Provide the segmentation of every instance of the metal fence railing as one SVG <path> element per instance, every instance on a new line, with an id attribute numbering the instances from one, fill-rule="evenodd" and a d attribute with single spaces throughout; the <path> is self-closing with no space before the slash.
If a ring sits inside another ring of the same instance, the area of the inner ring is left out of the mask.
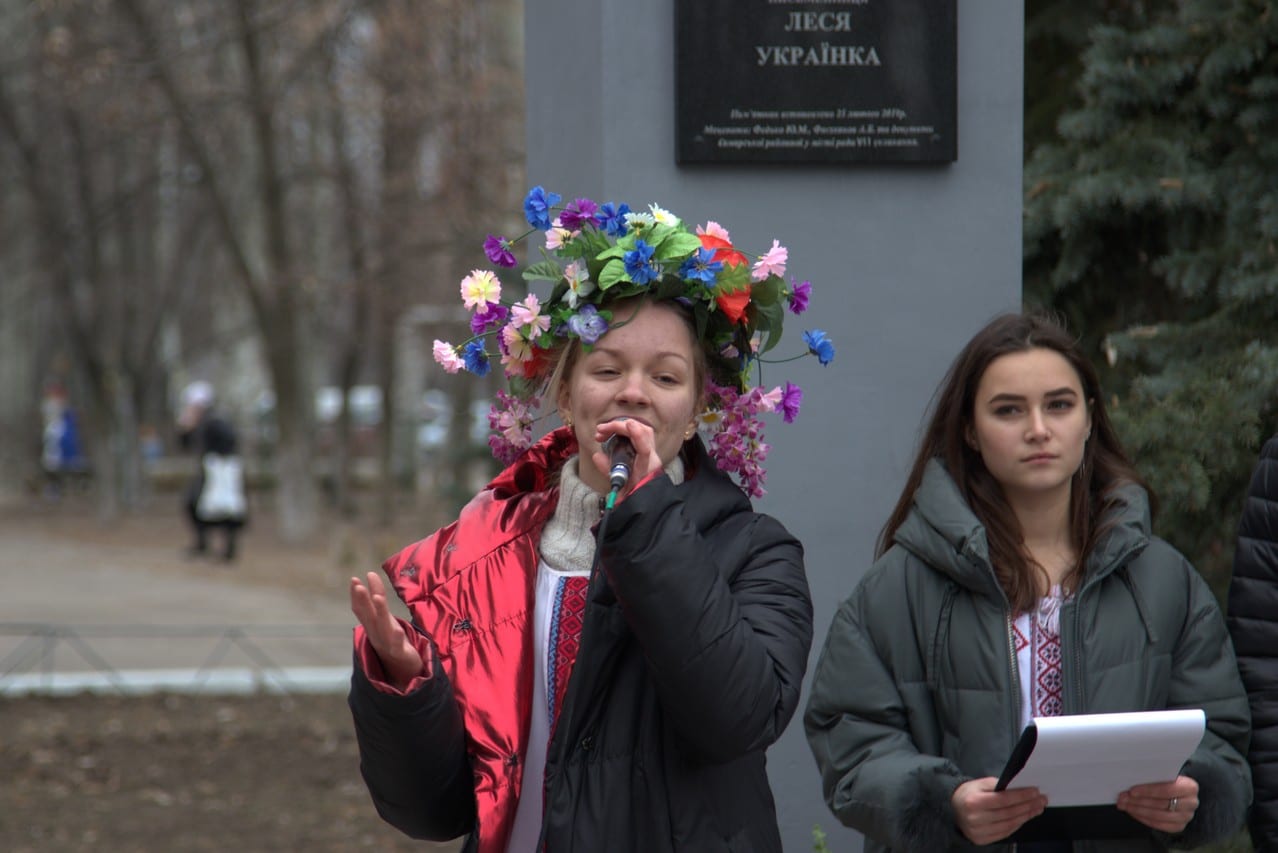
<path id="1" fill-rule="evenodd" d="M 109 625 L 75 626 L 40 623 L 0 623 L 0 696 L 34 693 L 61 694 L 86 691 L 131 694 L 160 691 L 222 693 L 265 691 L 291 693 L 344 691 L 350 676 L 350 628 L 331 625 Z"/>

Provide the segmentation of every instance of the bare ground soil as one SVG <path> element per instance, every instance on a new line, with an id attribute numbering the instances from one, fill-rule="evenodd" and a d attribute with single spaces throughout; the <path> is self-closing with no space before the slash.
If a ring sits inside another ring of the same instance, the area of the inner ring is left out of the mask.
<path id="1" fill-rule="evenodd" d="M 455 851 L 459 845 L 414 842 L 379 820 L 360 777 L 354 734 L 343 694 L 218 696 L 163 694 L 138 696 L 73 695 L 0 697 L 0 851 L 59 851 Z M 265 510 L 256 513 L 235 564 L 181 559 L 187 536 L 171 496 L 161 496 L 150 511 L 102 525 L 86 501 L 7 508 L 0 515 L 0 561 L 54 571 L 39 541 L 56 542 L 58 554 L 68 554 L 67 542 L 76 544 L 68 558 L 89 560 L 105 552 L 127 556 L 131 565 L 157 572 L 187 571 L 250 588 L 288 589 L 300 597 L 344 594 L 344 577 L 375 566 L 391 551 L 430 531 L 436 524 L 423 513 L 408 514 L 391 530 L 334 520 L 314 543 L 302 549 L 282 542 Z M 30 553 L 9 553 L 5 542 L 21 541 Z"/>
<path id="2" fill-rule="evenodd" d="M 67 697 L 25 697 L 0 701 L 0 768 L 0 849 L 16 853 L 27 851 L 388 851 L 455 850 L 458 846 L 413 842 L 380 820 L 359 777 L 354 735 L 343 695 L 209 697 L 186 695 L 154 695 L 134 697 L 78 695 Z"/>

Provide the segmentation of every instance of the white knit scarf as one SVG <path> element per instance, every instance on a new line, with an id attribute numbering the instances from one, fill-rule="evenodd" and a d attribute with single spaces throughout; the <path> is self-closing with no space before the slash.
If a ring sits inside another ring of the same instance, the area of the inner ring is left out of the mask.
<path id="1" fill-rule="evenodd" d="M 561 470 L 559 502 L 553 515 L 543 531 L 540 543 L 540 555 L 545 562 L 559 571 L 575 572 L 588 572 L 591 567 L 595 544 L 591 529 L 601 516 L 603 497 L 579 478 L 578 457 L 567 459 Z M 676 486 L 684 481 L 684 468 L 681 458 L 677 456 L 664 470 L 667 475 Z"/>

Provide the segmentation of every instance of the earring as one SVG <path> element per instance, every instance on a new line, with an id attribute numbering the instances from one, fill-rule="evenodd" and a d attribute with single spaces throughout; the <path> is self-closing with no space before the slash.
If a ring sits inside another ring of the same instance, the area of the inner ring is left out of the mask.
<path id="1" fill-rule="evenodd" d="M 564 413 L 560 416 L 565 426 L 571 429 L 573 426 L 573 421 L 571 415 L 568 413 Z"/>

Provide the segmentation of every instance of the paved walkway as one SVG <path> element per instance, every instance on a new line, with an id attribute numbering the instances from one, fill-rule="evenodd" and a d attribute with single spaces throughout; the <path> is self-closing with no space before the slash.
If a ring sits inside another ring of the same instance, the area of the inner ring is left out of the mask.
<path id="1" fill-rule="evenodd" d="M 92 516 L 91 508 L 33 506 L 0 512 L 0 694 L 44 690 L 155 688 L 231 690 L 273 686 L 288 689 L 344 689 L 350 666 L 350 632 L 354 622 L 346 603 L 346 577 L 376 566 L 380 557 L 351 558 L 356 535 L 325 530 L 325 541 L 305 550 L 278 543 L 262 518 L 244 534 L 241 560 L 232 565 L 183 557 L 186 533 L 176 513 L 155 512 L 104 526 Z M 330 555 L 346 554 L 344 569 Z"/>

